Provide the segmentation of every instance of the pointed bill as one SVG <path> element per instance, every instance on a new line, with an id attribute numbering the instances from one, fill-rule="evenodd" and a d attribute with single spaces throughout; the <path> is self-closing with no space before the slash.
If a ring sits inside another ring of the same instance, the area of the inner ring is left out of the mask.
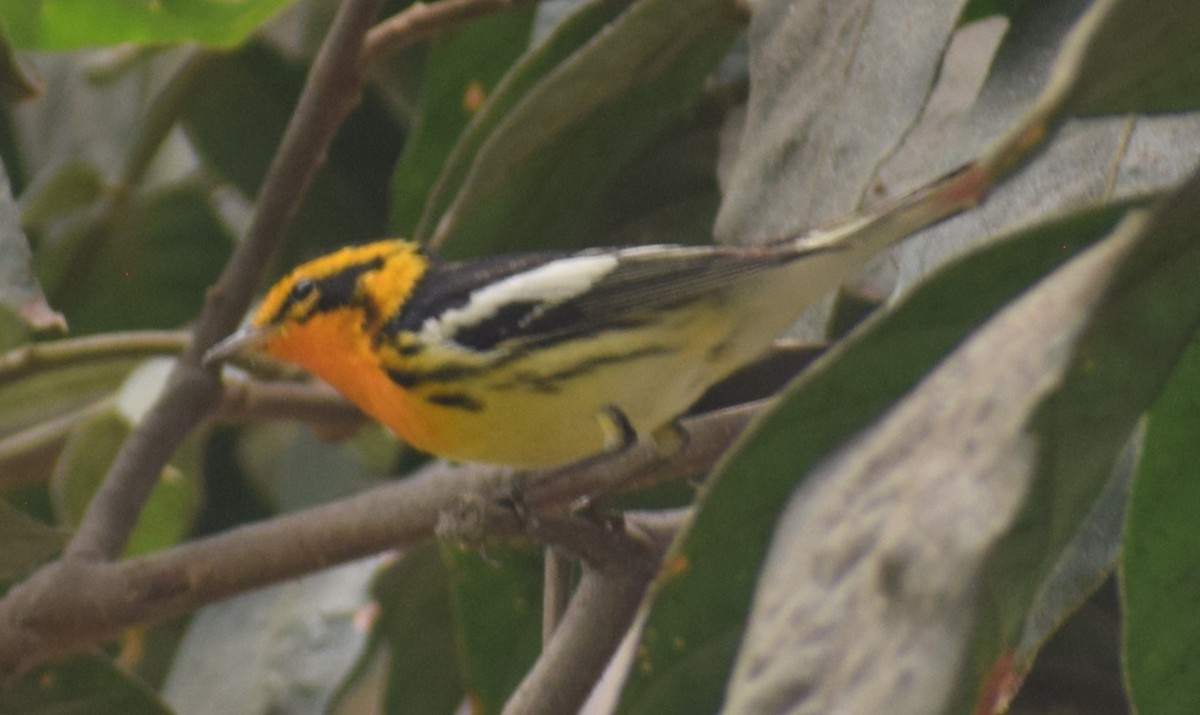
<path id="1" fill-rule="evenodd" d="M 268 335 L 268 331 L 260 328 L 250 326 L 238 330 L 208 350 L 203 357 L 202 364 L 206 367 L 237 357 L 246 355 L 262 347 Z"/>

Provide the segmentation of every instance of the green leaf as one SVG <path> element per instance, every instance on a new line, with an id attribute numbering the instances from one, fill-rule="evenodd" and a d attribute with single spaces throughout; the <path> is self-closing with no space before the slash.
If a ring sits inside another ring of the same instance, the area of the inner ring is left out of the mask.
<path id="1" fill-rule="evenodd" d="M 444 545 L 442 552 L 449 574 L 460 656 L 468 689 L 477 714 L 500 713 L 505 703 L 534 662 L 541 649 L 541 609 L 542 559 L 536 551 L 519 551 L 490 547 L 485 555 Z"/>
<path id="2" fill-rule="evenodd" d="M 184 108 L 183 125 L 202 159 L 249 198 L 256 196 L 297 100 L 304 80 L 304 67 L 286 61 L 276 50 L 260 42 L 252 42 L 233 53 L 221 55 L 208 62 Z M 399 145 L 398 130 L 369 92 L 362 103 L 341 128 L 293 220 L 280 262 L 287 267 L 323 251 L 384 234 L 387 205 L 387 183 Z"/>
<path id="3" fill-rule="evenodd" d="M 1196 436 L 1200 421 L 1200 340 L 1194 340 L 1149 414 L 1142 460 L 1133 487 L 1120 574 L 1124 605 L 1124 639 L 1123 658 L 1130 697 L 1138 712 L 1168 715 L 1200 712 L 1200 671 L 1195 666 L 1195 644 L 1200 641 L 1200 623 L 1184 605 L 1200 601 L 1200 572 L 1196 568 L 1200 555 L 1195 526 L 1200 509 L 1200 481 L 1196 473 L 1200 451 Z"/>
<path id="4" fill-rule="evenodd" d="M 1029 4 L 1032 0 L 969 0 L 959 20 L 960 24 L 965 24 L 996 15 L 1002 15 L 1011 17 L 1020 13 L 1024 7 Z"/>
<path id="5" fill-rule="evenodd" d="M 28 242 L 21 228 L 19 213 L 12 196 L 8 177 L 4 167 L 0 163 L 0 305 L 15 313 L 32 328 L 39 330 L 54 328 L 62 331 L 66 330 L 65 318 L 50 307 L 32 268 L 33 261 Z"/>
<path id="6" fill-rule="evenodd" d="M 1140 452 L 1137 447 L 1140 437 L 1135 437 L 1126 448 L 1100 496 L 1074 536 L 1037 588 L 1037 593 L 1023 625 L 1022 633 L 1013 658 L 1013 670 L 1022 674 L 1029 672 L 1041 648 L 1059 628 L 1112 574 L 1122 549 L 1123 533 L 1130 488 Z"/>
<path id="7" fill-rule="evenodd" d="M 138 361 L 133 359 L 114 359 L 77 364 L 24 377 L 14 382 L 5 382 L 0 390 L 0 435 L 7 436 L 17 431 L 72 412 L 93 404 L 111 394 L 119 387 Z"/>
<path id="8" fill-rule="evenodd" d="M 887 314 L 870 320 L 808 370 L 769 416 L 763 418 L 735 455 L 705 487 L 700 513 L 668 559 L 665 575 L 660 580 L 643 634 L 638 659 L 623 696 L 621 713 L 714 712 L 720 705 L 729 671 L 739 644 L 762 561 L 778 514 L 787 497 L 814 467 L 857 431 L 867 426 L 913 386 L 978 325 L 1035 280 L 1102 235 L 1122 216 L 1125 207 L 1105 207 L 1082 212 L 1056 223 L 1024 231 L 960 259 L 925 282 Z"/>
<path id="9" fill-rule="evenodd" d="M 454 200 L 483 145 L 534 86 L 553 71 L 630 5 L 634 0 L 619 0 L 612 2 L 594 0 L 585 3 L 557 25 L 549 36 L 526 52 L 507 72 L 479 110 L 472 118 L 445 160 L 435 184 L 430 188 L 417 225 L 412 235 L 414 240 L 428 242 L 436 229 L 436 223 Z"/>
<path id="10" fill-rule="evenodd" d="M 0 712 L 28 715 L 93 715 L 97 713 L 120 713 L 124 715 L 171 715 L 172 711 L 142 682 L 116 666 L 109 659 L 95 655 L 83 655 L 61 662 L 37 668 L 26 674 L 18 681 L 0 690 Z"/>
<path id="11" fill-rule="evenodd" d="M 174 328 L 195 317 L 203 301 L 204 292 L 215 279 L 233 242 L 210 204 L 207 189 L 188 182 L 159 191 L 133 207 L 120 223 L 88 226 L 55 284 L 54 294 L 80 334 L 119 329 Z M 65 259 L 46 251 L 38 258 L 47 263 Z"/>
<path id="12" fill-rule="evenodd" d="M 128 43 L 155 44 L 190 41 L 219 46 L 231 46 L 240 42 L 283 6 L 288 0 L 240 0 L 233 2 L 218 0 L 174 0 L 168 3 L 150 3 L 133 0 L 3 0 L 0 4 L 0 21 L 16 48 L 28 50 L 61 50 Z"/>
<path id="13" fill-rule="evenodd" d="M 57 514 L 61 522 L 72 525 L 79 523 L 92 497 L 132 429 L 133 423 L 128 414 L 115 408 L 94 415 L 75 427 L 68 438 L 51 477 L 51 488 Z M 176 453 L 163 471 L 139 517 L 125 551 L 125 556 L 136 556 L 163 549 L 179 542 L 189 533 L 198 506 L 201 453 L 204 431 L 193 434 Z M 157 381 L 159 387 L 152 389 L 147 386 L 146 372 L 155 368 L 153 361 L 133 373 L 127 381 L 125 393 L 145 391 L 154 396 L 160 389 L 166 374 L 159 374 Z"/>
<path id="14" fill-rule="evenodd" d="M 599 195 L 621 168 L 671 123 L 698 94 L 704 81 L 725 54 L 742 25 L 734 4 L 723 0 L 639 0 L 592 39 L 541 76 L 482 138 L 471 126 L 447 168 L 445 186 L 439 180 L 416 235 L 454 256 L 599 242 L 591 225 Z M 574 33 L 586 22 L 572 18 L 563 23 L 543 47 L 554 46 L 560 33 Z M 524 84 L 520 76 L 541 61 L 536 49 L 529 61 L 514 67 L 512 83 Z M 493 98 L 501 105 L 513 101 L 502 84 Z M 481 127 L 497 118 L 485 109 L 477 120 Z M 461 161 L 479 147 L 465 174 Z M 441 211 L 449 195 L 454 199 Z"/>
<path id="15" fill-rule="evenodd" d="M 389 225 L 392 233 L 401 236 L 412 235 L 430 190 L 462 131 L 511 64 L 528 47 L 533 17 L 533 8 L 517 8 L 511 11 L 479 19 L 434 38 L 427 54 L 421 87 L 420 106 L 414 127 L 406 140 L 403 153 L 394 170 L 391 185 L 392 198 Z"/>
<path id="16" fill-rule="evenodd" d="M 465 694 L 454 644 L 454 623 L 448 596 L 448 576 L 435 544 L 428 543 L 409 550 L 394 564 L 379 574 L 371 590 L 381 609 L 375 633 L 387 644 L 391 658 L 385 713 L 427 713 L 431 715 L 448 715 L 455 712 Z"/>
<path id="17" fill-rule="evenodd" d="M 1114 274 L 1073 353 L 1072 364 L 1061 385 L 1044 401 L 1028 428 L 1041 444 L 1033 489 L 1011 531 L 993 555 L 985 576 L 986 616 L 978 624 L 967 671 L 957 703 L 961 706 L 988 697 L 986 676 L 1010 656 L 1039 584 L 1046 578 L 1100 496 L 1110 469 L 1141 414 L 1157 397 L 1200 323 L 1200 252 L 1193 233 L 1200 203 L 1200 174 L 1194 174 L 1182 187 L 1159 203 L 1152 212 L 1127 222 L 1117 232 L 1120 238 L 1131 237 L 1136 242 Z"/>
<path id="18" fill-rule="evenodd" d="M 1200 107 L 1200 5 L 1190 0 L 1097 0 L 1067 41 L 1054 81 L 1068 86 L 1065 110 L 1072 115 L 1083 116 L 1112 114 L 1176 112 Z"/>
<path id="19" fill-rule="evenodd" d="M 66 542 L 66 533 L 48 526 L 18 510 L 5 501 L 0 500 L 0 581 L 14 581 L 28 575 L 34 567 L 57 555 Z"/>

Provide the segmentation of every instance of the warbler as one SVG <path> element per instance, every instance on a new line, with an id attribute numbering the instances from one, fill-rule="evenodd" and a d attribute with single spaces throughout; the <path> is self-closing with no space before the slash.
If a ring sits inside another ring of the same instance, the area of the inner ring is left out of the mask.
<path id="1" fill-rule="evenodd" d="M 579 460 L 667 428 L 709 387 L 758 357 L 811 303 L 855 273 L 883 244 L 814 234 L 800 240 L 759 247 L 695 247 L 664 245 L 533 253 L 455 262 L 443 261 L 410 241 L 386 240 L 342 249 L 297 267 L 271 288 L 247 327 L 213 347 L 205 356 L 208 363 L 256 350 L 301 367 L 321 378 L 416 449 L 451 459 L 523 467 L 548 467 Z"/>

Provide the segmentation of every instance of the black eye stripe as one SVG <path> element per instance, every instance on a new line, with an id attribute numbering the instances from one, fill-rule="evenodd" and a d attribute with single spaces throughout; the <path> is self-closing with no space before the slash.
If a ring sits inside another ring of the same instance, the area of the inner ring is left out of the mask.
<path id="1" fill-rule="evenodd" d="M 324 312 L 351 305 L 356 304 L 358 279 L 365 273 L 382 268 L 384 261 L 380 257 L 361 264 L 348 266 L 334 274 L 319 279 L 303 278 L 296 282 L 277 314 L 276 322 L 289 318 L 303 322 L 317 313 Z M 298 315 L 291 313 L 296 306 L 302 306 L 303 313 Z M 316 300 L 310 301 L 315 292 Z M 368 309 L 372 306 L 364 305 Z"/>

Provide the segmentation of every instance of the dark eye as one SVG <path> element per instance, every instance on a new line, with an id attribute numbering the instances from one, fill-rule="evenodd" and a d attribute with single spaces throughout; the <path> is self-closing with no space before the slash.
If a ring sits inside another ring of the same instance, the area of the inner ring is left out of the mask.
<path id="1" fill-rule="evenodd" d="M 303 301 L 313 294 L 316 288 L 316 283 L 310 279 L 302 279 L 296 283 L 293 287 L 288 301 L 294 304 Z"/>

